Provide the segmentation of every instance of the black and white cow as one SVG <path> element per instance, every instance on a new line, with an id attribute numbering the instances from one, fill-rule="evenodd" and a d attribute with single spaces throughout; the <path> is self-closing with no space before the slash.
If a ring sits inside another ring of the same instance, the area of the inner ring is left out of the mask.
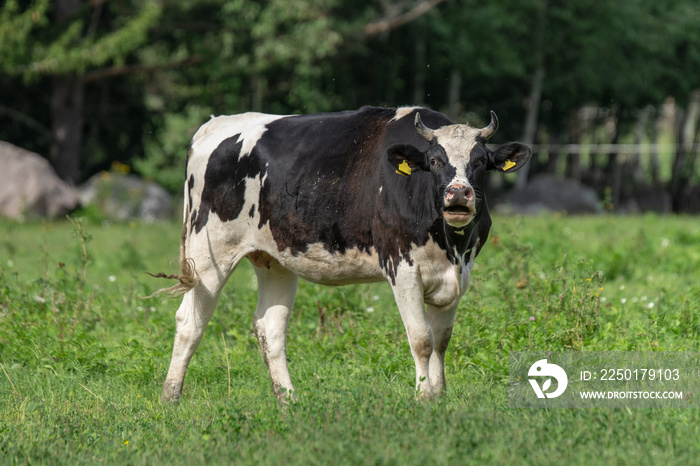
<path id="1" fill-rule="evenodd" d="M 224 284 L 242 259 L 247 257 L 257 273 L 259 295 L 253 325 L 278 398 L 283 399 L 294 390 L 287 366 L 286 333 L 299 278 L 320 284 L 333 285 L 389 281 L 409 340 L 416 370 L 416 388 L 424 398 L 439 394 L 445 389 L 444 361 L 458 303 L 467 288 L 473 262 L 486 241 L 491 224 L 483 189 L 486 171 L 515 172 L 532 155 L 528 146 L 509 142 L 493 152 L 484 145 L 499 126 L 493 111 L 490 124 L 482 129 L 454 123 L 442 114 L 423 108 L 365 108 L 355 111 L 297 116 L 283 116 L 254 113 L 214 117 L 195 133 L 188 155 L 180 265 L 179 283 L 169 290 L 186 292 L 176 315 L 177 328 L 172 358 L 163 391 L 164 400 L 179 400 L 186 370 L 213 313 Z"/>

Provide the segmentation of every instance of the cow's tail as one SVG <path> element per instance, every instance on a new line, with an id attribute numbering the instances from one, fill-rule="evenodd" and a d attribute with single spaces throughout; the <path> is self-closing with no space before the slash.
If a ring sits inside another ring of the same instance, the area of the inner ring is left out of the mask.
<path id="1" fill-rule="evenodd" d="M 155 278 L 175 279 L 179 282 L 170 287 L 160 289 L 145 298 L 153 297 L 161 294 L 165 294 L 171 297 L 177 297 L 182 295 L 197 285 L 199 281 L 199 277 L 196 271 L 194 260 L 186 256 L 186 243 L 188 236 L 187 226 L 188 222 L 190 208 L 189 203 L 189 197 L 185 191 L 184 201 L 185 205 L 183 219 L 183 228 L 181 238 L 179 263 L 180 265 L 180 274 L 169 274 L 161 273 L 155 274 L 147 273 Z"/>

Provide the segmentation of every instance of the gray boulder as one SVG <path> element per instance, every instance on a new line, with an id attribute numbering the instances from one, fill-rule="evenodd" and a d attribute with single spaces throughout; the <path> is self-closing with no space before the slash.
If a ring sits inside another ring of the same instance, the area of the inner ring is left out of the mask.
<path id="1" fill-rule="evenodd" d="M 29 217 L 52 218 L 64 215 L 79 206 L 79 198 L 75 189 L 58 177 L 48 161 L 38 154 L 31 152 L 9 143 L 0 141 L 0 215 L 19 220 Z"/>
<path id="2" fill-rule="evenodd" d="M 110 171 L 103 171 L 93 176 L 78 188 L 80 199 L 84 206 L 96 206 L 99 210 L 101 215 L 108 219 L 121 221 L 134 219 L 153 220 L 168 218 L 172 216 L 172 199 L 169 193 L 162 187 L 154 182 L 142 179 L 136 175 Z"/>
<path id="3" fill-rule="evenodd" d="M 524 188 L 511 191 L 497 200 L 494 211 L 498 213 L 535 214 L 543 212 L 559 212 L 564 211 L 569 214 L 599 213 L 603 211 L 596 194 L 593 189 L 585 186 L 576 180 L 564 179 L 548 174 L 535 176 Z"/>

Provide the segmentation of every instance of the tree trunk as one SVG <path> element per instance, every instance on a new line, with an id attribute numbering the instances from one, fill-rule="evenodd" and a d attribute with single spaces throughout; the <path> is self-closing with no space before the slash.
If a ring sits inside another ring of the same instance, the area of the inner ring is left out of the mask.
<path id="1" fill-rule="evenodd" d="M 621 176 L 621 166 L 617 149 L 612 149 L 605 169 L 605 186 L 610 189 L 612 206 L 616 208 L 620 205 L 622 186 L 621 185 L 622 181 Z M 610 130 L 612 134 L 610 143 L 615 148 L 619 138 L 619 129 L 616 118 L 612 115 L 607 124 L 611 126 Z"/>
<path id="2" fill-rule="evenodd" d="M 581 181 L 582 175 L 580 160 L 580 152 L 576 151 L 572 151 L 567 154 L 567 162 L 565 172 L 565 177 L 576 180 Z"/>
<path id="3" fill-rule="evenodd" d="M 561 150 L 560 146 L 562 139 L 562 135 L 558 130 L 553 133 L 548 143 L 548 151 L 546 163 L 542 164 L 535 163 L 538 161 L 533 161 L 536 173 L 542 171 L 542 172 L 550 174 L 557 174 Z"/>
<path id="4" fill-rule="evenodd" d="M 580 181 L 582 178 L 581 159 L 580 151 L 572 151 L 567 154 L 567 161 L 565 171 L 566 177 Z M 580 143 L 583 130 L 583 124 L 578 111 L 574 111 L 570 117 L 569 132 L 569 144 L 576 144 Z"/>
<path id="5" fill-rule="evenodd" d="M 84 80 L 82 76 L 69 74 L 54 77 L 52 83 L 51 110 L 51 128 L 52 140 L 50 152 L 53 165 L 59 177 L 68 182 L 74 184 L 79 181 L 80 169 L 80 149 L 82 141 L 82 119 L 84 96 Z M 54 5 L 54 19 L 58 23 L 68 19 L 76 13 L 80 6 L 82 0 L 55 0 Z"/>
<path id="6" fill-rule="evenodd" d="M 644 181 L 644 173 L 642 167 L 642 152 L 641 148 L 646 134 L 646 130 L 648 122 L 653 111 L 653 107 L 647 106 L 639 112 L 635 128 L 634 144 L 636 145 L 636 149 L 631 158 L 631 164 L 634 181 L 637 183 Z"/>
<path id="7" fill-rule="evenodd" d="M 535 45 L 535 70 L 528 100 L 528 106 L 523 137 L 522 140 L 526 145 L 533 145 L 536 133 L 545 75 L 544 58 L 544 39 L 546 26 L 547 0 L 542 0 L 538 2 L 537 23 L 534 43 Z M 518 177 L 516 185 L 519 188 L 525 187 L 527 183 L 531 160 L 525 164 L 518 173 Z"/>
<path id="8" fill-rule="evenodd" d="M 84 87 L 82 77 L 71 75 L 54 77 L 52 85 L 51 112 L 52 131 L 51 159 L 56 172 L 59 177 L 69 183 L 74 184 L 79 181 L 80 169 L 80 150 L 82 139 L 82 119 L 84 95 Z"/>
<path id="9" fill-rule="evenodd" d="M 459 105 L 462 77 L 460 71 L 454 68 L 452 68 L 450 75 L 448 89 L 448 117 L 454 121 L 459 117 Z"/>
<path id="10" fill-rule="evenodd" d="M 676 114 L 676 126 L 674 131 L 676 138 L 676 152 L 672 166 L 672 170 L 670 184 L 670 189 L 672 200 L 672 208 L 673 212 L 679 212 L 680 210 L 683 191 L 682 173 L 685 163 L 686 154 L 684 138 L 685 134 L 684 130 L 687 114 L 688 113 L 678 107 Z"/>
<path id="11" fill-rule="evenodd" d="M 541 98 L 545 72 L 543 67 L 538 67 L 533 78 L 533 80 L 528 101 L 528 106 L 523 137 L 522 142 L 527 145 L 533 145 L 537 128 L 538 116 L 541 102 Z M 530 165 L 531 161 L 528 161 L 524 167 L 520 170 L 516 184 L 518 188 L 524 187 L 527 183 Z"/>
<path id="12" fill-rule="evenodd" d="M 672 208 L 674 212 L 680 212 L 685 210 L 685 204 L 686 194 L 690 184 L 694 170 L 696 151 L 694 147 L 695 133 L 700 115 L 700 91 L 697 91 L 692 94 L 689 102 L 687 111 L 678 110 L 679 116 L 677 123 L 677 130 L 676 153 L 673 165 L 671 183 Z"/>
<path id="13" fill-rule="evenodd" d="M 427 65 L 426 58 L 426 44 L 424 26 L 420 23 L 417 28 L 415 39 L 415 44 L 414 63 L 415 67 L 414 72 L 414 76 L 412 102 L 413 105 L 423 105 L 425 102 L 425 92 L 426 70 Z"/>
<path id="14" fill-rule="evenodd" d="M 651 133 L 650 137 L 649 174 L 652 186 L 656 186 L 660 181 L 659 173 L 660 169 L 659 152 L 658 148 L 659 140 L 659 136 L 661 132 L 662 112 L 659 117 L 652 121 L 650 129 Z"/>

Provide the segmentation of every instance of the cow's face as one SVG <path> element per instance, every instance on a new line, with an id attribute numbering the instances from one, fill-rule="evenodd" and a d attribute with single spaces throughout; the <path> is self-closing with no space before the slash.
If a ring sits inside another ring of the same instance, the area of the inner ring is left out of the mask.
<path id="1" fill-rule="evenodd" d="M 388 149 L 389 160 L 399 174 L 406 176 L 417 170 L 430 171 L 435 182 L 437 206 L 447 224 L 456 228 L 461 228 L 469 224 L 481 210 L 484 200 L 483 186 L 486 171 L 493 170 L 509 173 L 517 170 L 525 164 L 531 155 L 530 148 L 520 143 L 510 142 L 491 152 L 484 143 L 497 131 L 498 121 L 495 113 L 491 112 L 491 123 L 486 127 L 481 129 L 473 128 L 468 125 L 450 125 L 435 129 L 427 128 L 421 121 L 420 114 L 416 112 L 415 123 L 417 132 L 430 143 L 428 150 L 423 152 L 410 145 L 395 145 Z"/>

